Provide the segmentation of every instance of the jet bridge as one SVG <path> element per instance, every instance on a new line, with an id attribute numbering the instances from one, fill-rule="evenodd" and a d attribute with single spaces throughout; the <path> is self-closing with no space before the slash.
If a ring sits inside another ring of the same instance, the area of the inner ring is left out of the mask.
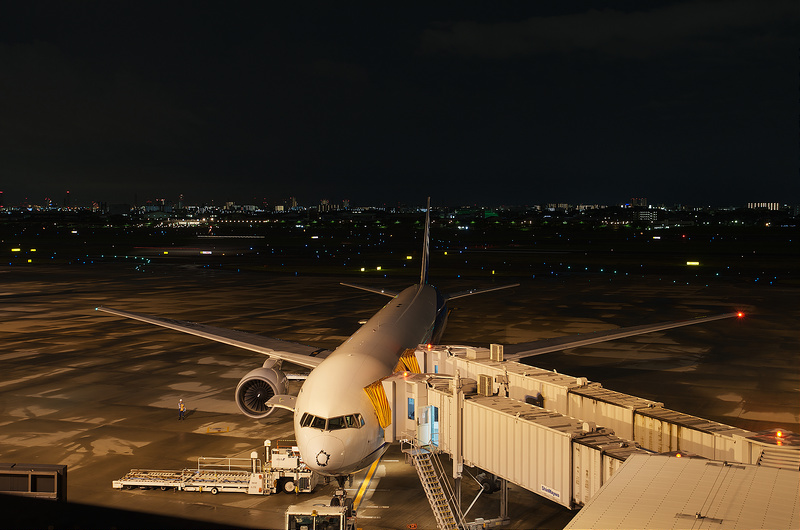
<path id="1" fill-rule="evenodd" d="M 453 476 L 456 480 L 453 505 L 456 512 L 460 509 L 460 478 L 465 465 L 479 468 L 501 480 L 501 491 L 510 482 L 568 508 L 576 509 L 586 504 L 632 454 L 679 453 L 750 464 L 770 460 L 764 457 L 777 444 L 768 436 L 759 437 L 750 432 L 666 409 L 659 403 L 605 389 L 599 384 L 580 378 L 502 360 L 502 346 L 493 345 L 491 349 L 450 346 L 418 348 L 414 355 L 426 374 L 402 369 L 373 387 L 372 394 L 380 396 L 387 424 L 384 428 L 387 441 L 408 441 L 414 451 L 424 447 L 428 452 L 449 454 L 453 461 Z M 780 461 L 797 469 L 800 452 L 799 448 Z"/>

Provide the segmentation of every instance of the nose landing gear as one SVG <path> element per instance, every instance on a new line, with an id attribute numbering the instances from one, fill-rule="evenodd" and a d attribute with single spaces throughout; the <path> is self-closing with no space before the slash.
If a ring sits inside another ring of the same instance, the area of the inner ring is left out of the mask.
<path id="1" fill-rule="evenodd" d="M 330 506 L 345 506 L 347 509 L 347 517 L 353 517 L 353 499 L 348 497 L 345 487 L 346 482 L 352 486 L 352 482 L 353 478 L 351 474 L 346 476 L 338 476 L 336 477 L 339 487 L 334 493 L 334 495 L 331 499 Z"/>

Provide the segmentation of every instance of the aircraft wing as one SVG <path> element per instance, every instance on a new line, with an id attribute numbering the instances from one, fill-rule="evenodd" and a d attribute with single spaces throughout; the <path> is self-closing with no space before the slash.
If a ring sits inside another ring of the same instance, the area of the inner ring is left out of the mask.
<path id="1" fill-rule="evenodd" d="M 390 297 L 394 297 L 398 295 L 400 291 L 388 290 L 390 289 L 376 288 L 355 284 L 340 282 L 340 285 L 362 290 Z"/>
<path id="2" fill-rule="evenodd" d="M 310 346 L 240 331 L 225 329 L 191 322 L 151 316 L 103 307 L 97 307 L 96 310 L 127 318 L 134 319 L 151 324 L 190 334 L 239 348 L 257 352 L 301 366 L 313 369 L 320 364 L 330 351 L 316 348 Z"/>
<path id="3" fill-rule="evenodd" d="M 529 357 L 557 351 L 643 334 L 647 333 L 734 317 L 742 317 L 743 313 L 727 313 L 709 317 L 703 317 L 689 320 L 666 322 L 650 325 L 636 326 L 576 335 L 572 335 L 530 342 L 504 346 L 504 359 L 516 361 Z"/>
<path id="4" fill-rule="evenodd" d="M 479 288 L 462 291 L 445 295 L 445 297 L 448 301 L 451 300 L 472 295 L 495 291 L 519 286 L 519 283 L 518 283 L 486 288 Z"/>

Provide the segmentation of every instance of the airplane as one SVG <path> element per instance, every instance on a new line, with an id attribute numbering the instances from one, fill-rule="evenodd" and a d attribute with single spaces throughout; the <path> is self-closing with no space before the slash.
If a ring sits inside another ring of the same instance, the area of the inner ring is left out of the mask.
<path id="1" fill-rule="evenodd" d="M 390 301 L 333 351 L 243 332 L 100 307 L 96 310 L 190 334 L 267 355 L 263 365 L 246 374 L 236 386 L 235 401 L 242 413 L 254 419 L 264 418 L 280 407 L 293 412 L 294 432 L 301 457 L 307 466 L 321 475 L 335 477 L 343 492 L 345 481 L 380 458 L 389 447 L 373 404 L 364 389 L 395 372 L 402 356 L 420 345 L 438 343 L 445 328 L 448 314 L 447 302 L 453 299 L 518 286 L 514 284 L 443 294 L 427 281 L 430 252 L 430 197 L 426 208 L 421 270 L 419 282 L 399 292 L 386 289 L 343 283 L 343 285 L 390 297 Z M 536 355 L 635 335 L 743 315 L 739 313 L 727 313 L 722 315 L 591 333 L 515 345 L 507 350 L 506 360 L 516 360 Z M 283 361 L 310 369 L 297 396 L 287 395 L 288 378 L 282 367 Z"/>

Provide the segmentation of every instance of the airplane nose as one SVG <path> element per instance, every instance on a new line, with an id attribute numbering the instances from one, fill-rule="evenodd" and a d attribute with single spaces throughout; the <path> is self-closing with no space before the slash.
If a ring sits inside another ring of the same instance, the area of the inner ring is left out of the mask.
<path id="1" fill-rule="evenodd" d="M 331 473 L 342 466 L 344 462 L 344 446 L 343 442 L 334 436 L 326 435 L 320 435 L 311 439 L 308 444 L 308 456 L 306 463 L 310 468 L 322 473 Z"/>

